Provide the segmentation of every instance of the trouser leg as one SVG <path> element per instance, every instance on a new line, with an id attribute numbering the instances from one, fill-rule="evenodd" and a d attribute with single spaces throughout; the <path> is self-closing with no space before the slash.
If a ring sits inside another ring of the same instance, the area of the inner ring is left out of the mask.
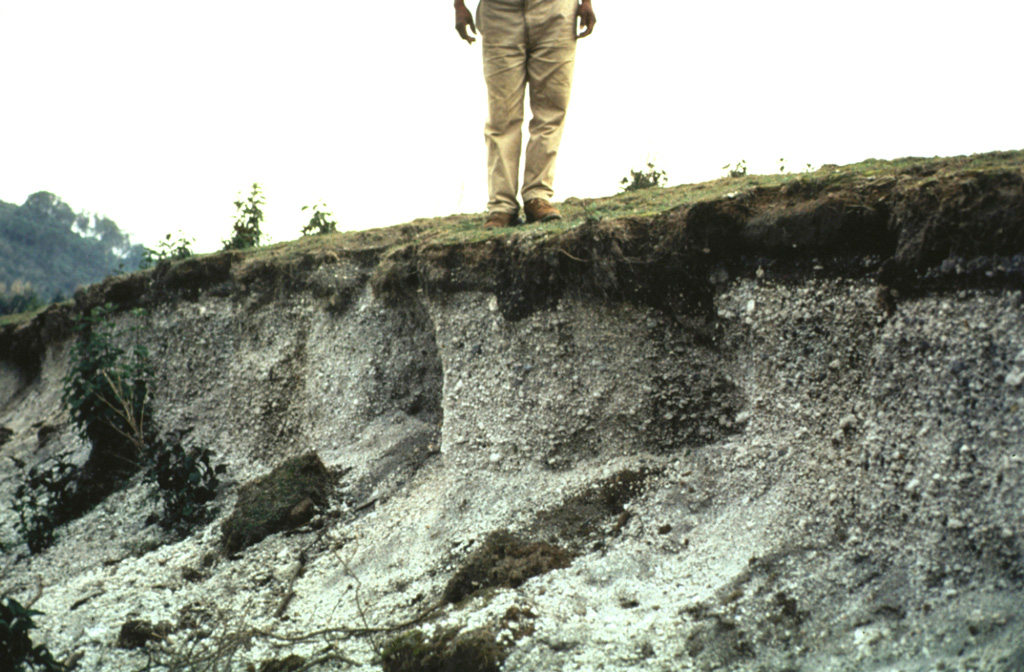
<path id="1" fill-rule="evenodd" d="M 575 43 L 538 46 L 531 49 L 527 58 L 527 73 L 532 117 L 529 126 L 530 137 L 527 145 L 523 181 L 523 202 L 538 198 L 552 200 L 556 157 L 563 132 L 574 67 Z"/>
<path id="2" fill-rule="evenodd" d="M 525 46 L 486 45 L 486 37 L 483 49 L 485 79 L 488 91 L 488 117 L 485 127 L 489 194 L 488 211 L 493 212 L 515 212 L 519 209 L 517 200 L 519 168 L 522 139 L 523 111 L 527 79 Z"/>

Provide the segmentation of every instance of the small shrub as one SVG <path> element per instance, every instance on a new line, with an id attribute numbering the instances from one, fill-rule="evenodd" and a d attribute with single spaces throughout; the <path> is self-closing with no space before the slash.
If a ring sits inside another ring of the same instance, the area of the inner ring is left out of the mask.
<path id="1" fill-rule="evenodd" d="M 135 345 L 129 352 L 116 343 L 124 332 L 115 332 L 111 316 L 115 309 L 111 303 L 93 309 L 89 314 L 78 318 L 74 327 L 79 337 L 71 352 L 71 370 L 64 379 L 64 390 L 62 398 L 84 439 L 91 441 L 95 449 L 98 438 L 107 439 L 106 431 L 112 429 L 124 440 L 136 447 L 145 442 L 145 422 L 149 414 L 148 381 L 152 374 L 148 351 L 143 345 Z M 137 460 L 125 467 L 139 466 Z"/>
<path id="2" fill-rule="evenodd" d="M 55 528 L 70 518 L 78 468 L 68 460 L 65 454 L 48 464 L 39 465 L 29 470 L 26 481 L 19 485 L 15 492 L 14 510 L 19 517 L 15 524 L 31 553 L 36 554 L 53 545 Z"/>
<path id="3" fill-rule="evenodd" d="M 71 368 L 64 380 L 63 400 L 82 437 L 92 445 L 90 456 L 82 468 L 76 495 L 76 511 L 85 512 L 123 484 L 126 477 L 138 471 L 145 461 L 144 451 L 153 432 L 147 422 L 152 412 L 149 406 L 148 385 L 152 373 L 147 348 L 137 344 L 128 350 L 119 344 L 129 332 L 115 331 L 111 317 L 114 307 L 108 303 L 78 319 L 74 327 L 79 337 L 71 352 Z"/>
<path id="4" fill-rule="evenodd" d="M 259 183 L 254 183 L 248 197 L 234 201 L 236 212 L 232 236 L 224 245 L 225 250 L 249 248 L 259 246 L 263 238 L 261 227 L 264 217 L 262 206 L 266 203 Z"/>
<path id="5" fill-rule="evenodd" d="M 627 192 L 636 191 L 649 188 L 663 186 L 667 178 L 666 172 L 656 169 L 652 161 L 648 161 L 647 164 L 648 171 L 629 170 L 631 175 L 620 180 L 620 184 L 624 185 L 622 189 Z"/>
<path id="6" fill-rule="evenodd" d="M 740 161 L 734 164 L 727 164 L 721 168 L 727 171 L 727 176 L 730 178 L 739 178 L 747 175 L 747 166 L 746 161 L 741 159 Z"/>
<path id="7" fill-rule="evenodd" d="M 145 248 L 140 264 L 140 269 L 151 268 L 161 261 L 167 260 L 172 261 L 189 258 L 194 254 L 192 249 L 195 239 L 186 238 L 183 233 L 179 230 L 178 238 L 172 240 L 172 233 L 167 233 L 163 241 L 160 241 L 155 249 Z"/>
<path id="8" fill-rule="evenodd" d="M 223 464 L 215 466 L 211 464 L 213 453 L 208 449 L 186 449 L 177 442 L 167 445 L 161 445 L 155 452 L 154 458 L 146 474 L 147 480 L 157 483 L 163 504 L 163 515 L 159 523 L 165 528 L 184 533 L 208 517 L 207 504 L 215 499 L 219 481 L 218 476 L 226 471 Z"/>
<path id="9" fill-rule="evenodd" d="M 0 598 L 0 669 L 4 672 L 18 672 L 24 670 L 34 670 L 44 672 L 61 672 L 66 668 L 56 661 L 45 645 L 33 645 L 29 631 L 37 627 L 31 618 L 42 613 L 25 607 L 12 598 Z"/>
<path id="10" fill-rule="evenodd" d="M 302 228 L 302 235 L 317 235 L 337 232 L 337 222 L 331 219 L 332 213 L 325 210 L 322 203 L 318 203 L 312 206 L 303 206 L 301 211 L 312 210 L 312 214 L 308 223 Z"/>

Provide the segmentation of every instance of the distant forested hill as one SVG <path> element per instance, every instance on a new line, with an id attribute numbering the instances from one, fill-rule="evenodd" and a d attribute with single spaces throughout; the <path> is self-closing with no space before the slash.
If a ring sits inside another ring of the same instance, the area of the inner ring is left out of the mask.
<path id="1" fill-rule="evenodd" d="M 95 282 L 120 269 L 133 270 L 138 268 L 144 249 L 142 245 L 132 245 L 127 235 L 110 219 L 75 212 L 57 196 L 48 192 L 32 193 L 21 207 L 0 201 L 0 306 L 13 295 L 33 294 L 45 303 L 57 298 L 70 297 L 78 286 Z"/>

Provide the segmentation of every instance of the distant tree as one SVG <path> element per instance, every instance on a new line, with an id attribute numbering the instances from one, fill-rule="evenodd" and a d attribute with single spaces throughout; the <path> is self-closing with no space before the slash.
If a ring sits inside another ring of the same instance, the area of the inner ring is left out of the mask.
<path id="1" fill-rule="evenodd" d="M 262 210 L 265 200 L 259 183 L 253 183 L 250 194 L 244 200 L 240 198 L 234 202 L 236 213 L 232 237 L 225 242 L 223 250 L 241 249 L 259 246 L 263 237 L 261 227 L 264 217 Z"/>
<path id="2" fill-rule="evenodd" d="M 10 285 L 18 280 L 29 283 L 39 296 L 70 295 L 80 286 L 100 281 L 117 267 L 136 269 L 143 250 L 142 245 L 131 245 L 128 235 L 121 232 L 112 220 L 83 213 L 75 213 L 69 205 L 50 192 L 38 192 L 29 196 L 21 206 L 0 202 L 0 281 Z"/>
<path id="3" fill-rule="evenodd" d="M 36 192 L 28 197 L 22 208 L 32 215 L 37 219 L 60 224 L 68 228 L 74 226 L 77 218 L 72 209 L 57 196 L 49 192 Z"/>
<path id="4" fill-rule="evenodd" d="M 44 305 L 30 284 L 16 279 L 8 288 L 6 283 L 0 282 L 0 315 L 15 314 L 34 310 Z"/>
<path id="5" fill-rule="evenodd" d="M 337 231 L 337 222 L 331 219 L 332 213 L 326 210 L 323 202 L 319 202 L 312 206 L 302 206 L 302 212 L 312 208 L 312 215 L 308 223 L 302 228 L 302 235 L 316 235 L 320 234 L 333 233 Z"/>
<path id="6" fill-rule="evenodd" d="M 115 250 L 125 247 L 128 237 L 122 233 L 115 223 L 109 219 L 104 217 L 95 219 L 94 229 L 97 237 L 108 249 Z"/>

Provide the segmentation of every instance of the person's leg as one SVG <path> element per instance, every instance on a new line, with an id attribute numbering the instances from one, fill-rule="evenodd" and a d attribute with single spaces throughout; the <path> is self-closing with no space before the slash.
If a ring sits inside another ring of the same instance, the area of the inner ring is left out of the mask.
<path id="1" fill-rule="evenodd" d="M 563 132 L 569 100 L 574 65 L 575 45 L 554 44 L 537 47 L 530 52 L 527 62 L 530 102 L 532 117 L 529 126 L 530 137 L 527 145 L 523 181 L 523 202 L 539 198 L 549 201 L 552 197 L 556 158 Z"/>
<path id="2" fill-rule="evenodd" d="M 539 198 L 548 201 L 552 198 L 555 162 L 564 127 L 574 67 L 577 0 L 524 0 L 528 44 L 527 73 L 532 116 L 529 127 L 530 137 L 526 151 L 522 193 L 524 202 Z"/>
<path id="3" fill-rule="evenodd" d="M 488 211 L 492 213 L 516 213 L 520 209 L 517 201 L 526 80 L 526 32 L 523 0 L 482 0 L 477 11 L 477 27 L 482 37 L 484 74 L 488 92 L 488 117 L 485 127 L 489 196 Z"/>
<path id="4" fill-rule="evenodd" d="M 508 46 L 487 46 L 486 39 L 483 46 L 484 58 L 484 69 L 488 92 L 488 117 L 485 127 L 489 195 L 488 212 L 517 212 L 519 207 L 517 202 L 519 166 L 522 143 L 523 112 L 526 83 L 526 55 L 524 47 Z"/>

